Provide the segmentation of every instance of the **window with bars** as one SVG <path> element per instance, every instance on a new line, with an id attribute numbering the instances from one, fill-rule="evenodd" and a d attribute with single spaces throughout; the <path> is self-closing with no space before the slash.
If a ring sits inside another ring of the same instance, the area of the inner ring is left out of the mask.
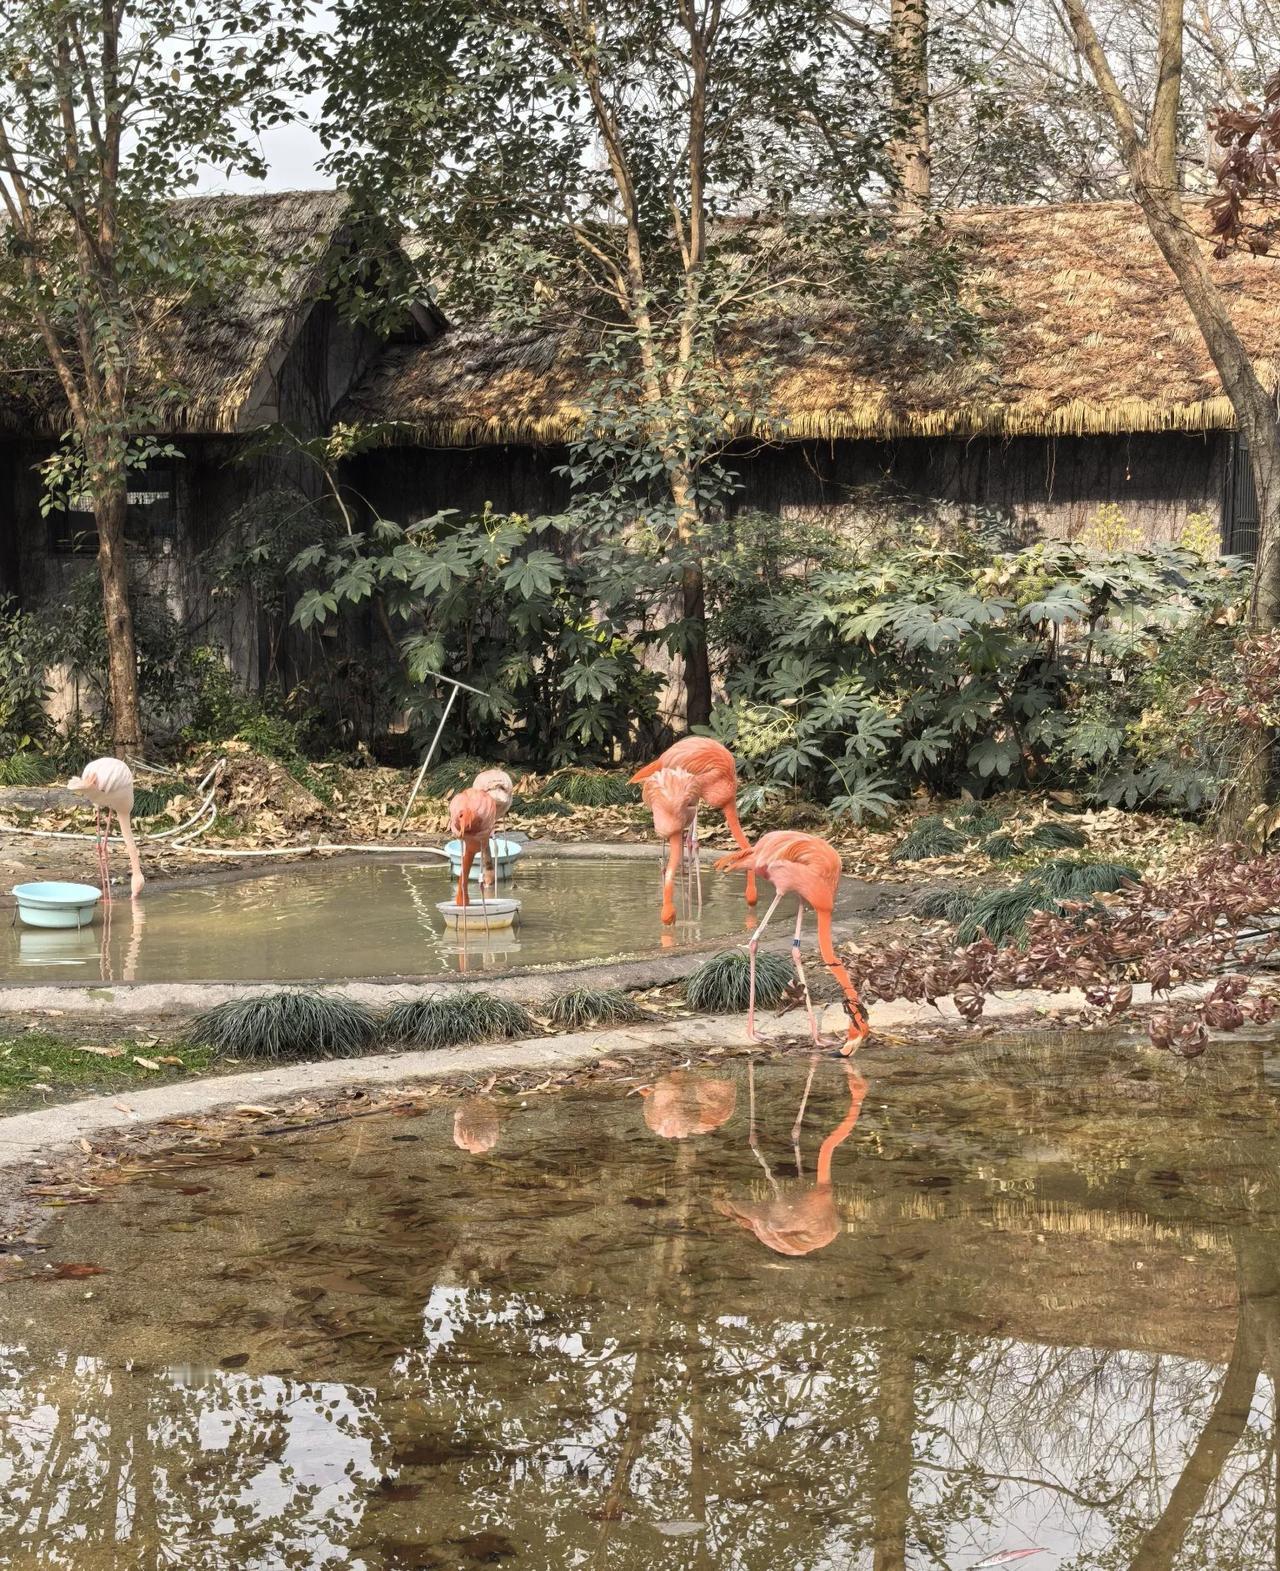
<path id="1" fill-rule="evenodd" d="M 154 548 L 161 540 L 173 537 L 176 529 L 176 491 L 173 464 L 153 464 L 130 473 L 125 538 L 141 546 Z M 99 546 L 91 506 L 86 498 L 74 497 L 66 508 L 53 509 L 47 517 L 49 549 L 56 554 L 95 555 Z"/>
<path id="2" fill-rule="evenodd" d="M 1259 530 L 1258 507 L 1247 439 L 1243 433 L 1233 433 L 1228 452 L 1222 518 L 1222 548 L 1225 554 L 1242 556 L 1253 560 L 1257 555 Z"/>

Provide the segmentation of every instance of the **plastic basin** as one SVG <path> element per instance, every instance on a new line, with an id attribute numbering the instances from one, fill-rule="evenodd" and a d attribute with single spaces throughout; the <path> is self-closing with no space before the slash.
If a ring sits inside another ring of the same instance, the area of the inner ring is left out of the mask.
<path id="1" fill-rule="evenodd" d="M 513 869 L 514 862 L 522 853 L 523 847 L 519 842 L 495 836 L 490 842 L 491 849 L 498 876 L 509 876 Z M 452 872 L 455 877 L 460 874 L 464 847 L 461 840 L 453 839 L 446 842 L 443 849 L 449 858 Z M 479 880 L 482 875 L 482 860 L 478 855 L 470 868 L 469 880 Z"/>
<path id="2" fill-rule="evenodd" d="M 21 884 L 13 887 L 11 892 L 17 903 L 19 919 L 27 926 L 42 928 L 79 928 L 92 924 L 102 892 L 95 886 L 79 883 L 50 881 Z"/>
<path id="3" fill-rule="evenodd" d="M 437 909 L 448 927 L 464 932 L 509 929 L 514 923 L 520 911 L 521 901 L 513 899 L 486 898 L 482 903 L 478 898 L 463 908 L 452 901 L 437 903 Z"/>

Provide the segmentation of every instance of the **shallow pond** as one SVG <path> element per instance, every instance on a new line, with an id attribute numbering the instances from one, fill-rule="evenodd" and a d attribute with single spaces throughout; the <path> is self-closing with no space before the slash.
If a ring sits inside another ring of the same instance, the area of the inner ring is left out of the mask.
<path id="1" fill-rule="evenodd" d="M 0 1566 L 100 1568 L 509 1568 L 725 1571 L 969 1571 L 996 1556 L 1033 1571 L 1255 1571 L 1277 1564 L 1275 1374 L 1280 1347 L 1280 1118 L 1267 1051 L 1236 1043 L 1189 1067 L 1084 1037 L 1016 1044 L 869 1055 L 866 1078 L 832 1060 L 793 1062 L 666 1075 L 644 1098 L 609 1092 L 441 1103 L 426 1111 L 174 1158 L 159 1170 L 124 1170 L 96 1203 L 57 1212 L 49 1254 L 10 1264 L 0 1294 Z"/>
<path id="2" fill-rule="evenodd" d="M 656 849 L 652 860 L 525 859 L 513 878 L 500 880 L 496 892 L 523 902 L 516 928 L 462 936 L 446 929 L 435 905 L 452 898 L 454 883 L 444 863 L 316 862 L 260 877 L 151 891 L 136 905 L 118 898 L 90 929 L 55 932 L 9 924 L 0 930 L 0 980 L 142 982 L 424 976 L 600 959 L 747 933 L 743 880 L 703 869 L 700 915 L 685 890 L 676 925 L 665 930 L 660 921 L 661 865 Z M 849 883 L 845 904 L 859 897 L 858 886 Z"/>

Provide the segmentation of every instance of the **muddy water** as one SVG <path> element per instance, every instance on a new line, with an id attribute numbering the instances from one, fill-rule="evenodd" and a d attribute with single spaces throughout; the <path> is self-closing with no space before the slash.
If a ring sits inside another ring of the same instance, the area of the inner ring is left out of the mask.
<path id="1" fill-rule="evenodd" d="M 1268 1051 L 1234 1043 L 1189 1068 L 1092 1039 L 1059 1039 L 1046 1049 L 1022 1045 L 867 1056 L 866 1077 L 823 1059 L 806 1093 L 808 1060 L 666 1076 L 644 1098 L 603 1092 L 512 1101 L 494 1097 L 174 1159 L 163 1171 L 124 1171 L 96 1204 L 59 1210 L 47 1254 L 12 1265 L 0 1295 L 0 1566 L 20 1568 L 514 1568 L 709 1571 L 970 1571 L 997 1556 L 1033 1571 L 1252 1571 L 1277 1564 L 1275 1378 L 1280 1347 L 1280 1117 Z"/>
<path id="2" fill-rule="evenodd" d="M 544 860 L 530 856 L 513 878 L 500 880 L 496 893 L 522 901 L 518 927 L 462 938 L 445 928 L 436 903 L 451 899 L 454 883 L 445 864 L 317 863 L 243 881 L 155 891 L 136 904 L 118 899 L 93 927 L 79 932 L 39 930 L 6 923 L 0 930 L 0 980 L 35 982 L 70 980 L 145 982 L 427 976 L 604 958 L 690 944 L 702 939 L 746 933 L 742 880 L 703 869 L 701 913 L 686 890 L 675 926 L 665 930 L 660 921 L 660 864 L 656 850 L 652 860 Z"/>

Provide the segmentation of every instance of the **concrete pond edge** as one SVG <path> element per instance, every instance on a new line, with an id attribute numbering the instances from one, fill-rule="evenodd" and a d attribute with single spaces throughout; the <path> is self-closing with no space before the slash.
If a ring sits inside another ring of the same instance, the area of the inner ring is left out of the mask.
<path id="1" fill-rule="evenodd" d="M 34 1166 L 91 1137 L 140 1131 L 168 1119 L 197 1117 L 233 1106 L 260 1106 L 294 1097 L 370 1087 L 412 1089 L 414 1083 L 515 1070 L 580 1068 L 615 1054 L 687 1048 L 692 1057 L 715 1048 L 743 1047 L 748 1044 L 744 1014 L 651 1021 L 531 1039 L 429 1051 L 386 1052 L 357 1058 L 279 1064 L 230 1075 L 195 1078 L 149 1089 L 101 1095 L 0 1118 L 0 1170 Z M 901 1044 L 894 1037 L 964 1023 L 951 1001 L 944 998 L 937 1007 L 900 1002 L 873 1005 L 868 1013 L 874 1036 L 855 1061 L 872 1072 L 878 1058 Z M 1026 990 L 989 1001 L 984 1020 L 1009 1027 L 1077 1013 L 1086 1005 L 1083 991 L 1055 994 Z M 764 1036 L 795 1042 L 797 1053 L 805 1048 L 804 1014 L 798 1011 L 780 1021 L 772 1014 L 761 1025 Z M 826 1006 L 826 1028 L 834 1031 L 843 1015 L 837 1003 Z M 1138 996 L 1134 1003 L 1150 1003 L 1150 996 Z"/>

